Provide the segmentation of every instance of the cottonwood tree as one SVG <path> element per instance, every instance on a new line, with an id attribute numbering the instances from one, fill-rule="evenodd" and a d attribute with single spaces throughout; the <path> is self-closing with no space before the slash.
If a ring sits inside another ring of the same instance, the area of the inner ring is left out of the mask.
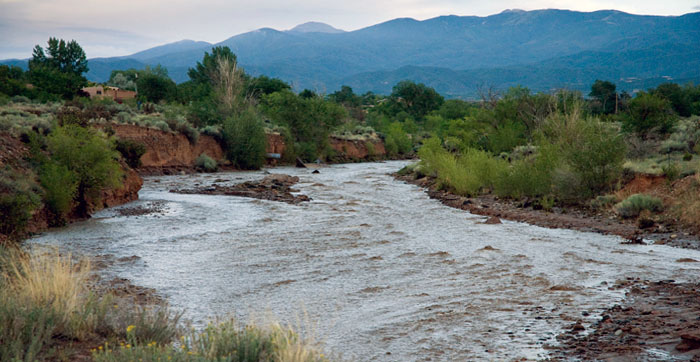
<path id="1" fill-rule="evenodd" d="M 78 43 L 74 40 L 67 42 L 62 39 L 57 39 L 52 37 L 48 41 L 48 46 L 45 51 L 41 46 L 36 45 L 34 49 L 32 58 L 29 62 L 29 70 L 28 74 L 32 84 L 45 94 L 59 96 L 66 99 L 70 99 L 83 87 L 87 85 L 87 80 L 82 74 L 88 71 L 88 64 L 85 53 Z"/>

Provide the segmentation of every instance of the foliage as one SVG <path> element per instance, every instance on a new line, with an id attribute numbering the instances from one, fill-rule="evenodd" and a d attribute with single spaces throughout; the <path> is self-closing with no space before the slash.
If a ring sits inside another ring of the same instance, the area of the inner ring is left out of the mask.
<path id="1" fill-rule="evenodd" d="M 277 78 L 270 78 L 262 74 L 261 76 L 250 79 L 247 83 L 246 94 L 250 95 L 258 99 L 265 95 L 268 95 L 273 93 L 287 90 L 291 90 L 291 86 L 287 83 Z"/>
<path id="2" fill-rule="evenodd" d="M 324 100 L 318 97 L 308 98 L 303 98 L 287 91 L 270 94 L 262 98 L 261 108 L 264 113 L 278 124 L 287 127 L 290 131 L 296 144 L 298 155 L 307 161 L 312 161 L 319 157 L 325 156 L 328 146 L 328 137 L 331 130 L 341 125 L 341 120 L 347 116 L 346 110 L 338 104 Z"/>
<path id="3" fill-rule="evenodd" d="M 227 159 L 236 166 L 242 169 L 258 169 L 263 165 L 265 157 L 266 143 L 266 137 L 260 116 L 254 108 L 248 108 L 237 116 L 231 116 L 224 121 L 222 130 Z"/>
<path id="4" fill-rule="evenodd" d="M 137 168 L 141 166 L 141 158 L 146 152 L 146 146 L 142 143 L 130 140 L 122 139 L 117 139 L 115 143 L 115 148 L 122 156 L 125 160 L 128 165 L 132 168 Z"/>
<path id="5" fill-rule="evenodd" d="M 139 100 L 140 99 L 150 102 L 158 103 L 162 101 L 171 101 L 175 99 L 177 95 L 177 86 L 171 79 L 166 76 L 163 76 L 151 73 L 142 72 L 142 74 L 137 79 L 136 84 L 138 91 Z"/>
<path id="6" fill-rule="evenodd" d="M 24 73 L 22 69 L 16 66 L 0 65 L 0 93 L 12 97 L 17 96 L 21 96 L 28 93 L 24 83 Z"/>
<path id="7" fill-rule="evenodd" d="M 34 86 L 46 94 L 59 96 L 65 99 L 69 99 L 76 95 L 78 90 L 87 85 L 87 80 L 81 75 L 88 71 L 87 60 L 84 51 L 76 41 L 65 42 L 63 39 L 59 40 L 53 37 L 48 39 L 48 45 L 46 51 L 38 45 L 34 47 L 32 59 L 29 62 L 29 67 L 28 76 Z"/>
<path id="8" fill-rule="evenodd" d="M 195 167 L 206 172 L 215 172 L 218 168 L 217 162 L 205 153 L 202 153 L 195 161 Z"/>
<path id="9" fill-rule="evenodd" d="M 593 113 L 600 114 L 612 114 L 617 112 L 618 104 L 618 95 L 616 91 L 616 86 L 614 83 L 607 81 L 596 80 L 592 86 L 589 95 L 591 97 L 596 101 L 591 106 Z"/>
<path id="10" fill-rule="evenodd" d="M 94 130 L 71 125 L 56 127 L 47 138 L 47 148 L 53 161 L 58 165 L 62 165 L 75 174 L 77 181 L 77 188 L 78 214 L 85 217 L 88 213 L 87 198 L 97 199 L 103 187 L 116 187 L 121 184 L 122 170 L 117 160 L 119 156 L 108 139 Z"/>
<path id="11" fill-rule="evenodd" d="M 408 80 L 400 82 L 394 86 L 390 99 L 392 106 L 399 111 L 403 111 L 409 114 L 415 119 L 421 119 L 430 112 L 440 108 L 444 102 L 444 98 L 432 88 L 428 87 L 421 83 L 417 84 Z"/>
<path id="12" fill-rule="evenodd" d="M 53 220 L 50 221 L 52 225 L 65 225 L 66 217 L 71 210 L 77 192 L 78 182 L 76 174 L 63 165 L 51 160 L 47 160 L 41 167 L 39 173 L 40 182 L 45 191 L 44 201 L 54 216 Z"/>
<path id="13" fill-rule="evenodd" d="M 637 217 L 643 210 L 647 210 L 651 212 L 659 212 L 663 209 L 663 205 L 660 199 L 646 194 L 635 194 L 615 205 L 615 210 L 621 217 L 628 218 Z"/>
<path id="14" fill-rule="evenodd" d="M 147 343 L 131 343 L 112 349 L 102 348 L 93 352 L 93 359 L 98 362 L 135 361 L 139 360 L 152 361 L 207 361 L 248 362 L 269 361 L 292 362 L 321 362 L 327 360 L 312 340 L 304 340 L 292 328 L 283 326 L 277 323 L 270 323 L 260 326 L 250 324 L 242 326 L 233 320 L 226 320 L 215 324 L 211 323 L 202 331 L 193 330 L 187 335 L 182 337 L 180 349 L 170 345 L 151 342 Z"/>
<path id="15" fill-rule="evenodd" d="M 653 131 L 661 134 L 665 134 L 671 130 L 676 120 L 668 100 L 652 94 L 644 92 L 641 92 L 629 102 L 629 111 L 622 116 L 623 129 L 629 132 L 634 132 L 645 137 L 649 137 Z"/>
<path id="16" fill-rule="evenodd" d="M 625 144 L 617 129 L 594 118 L 584 118 L 577 110 L 567 115 L 560 115 L 549 117 L 543 129 L 545 134 L 556 146 L 567 167 L 564 171 L 570 171 L 572 178 L 560 186 L 558 194 L 570 200 L 587 199 L 603 191 L 608 191 L 621 175 L 625 152 Z M 563 172 L 558 176 L 565 176 Z M 565 181 L 561 177 L 559 181 Z"/>
<path id="17" fill-rule="evenodd" d="M 397 122 L 392 122 L 389 126 L 386 132 L 385 142 L 388 146 L 387 151 L 390 155 L 407 154 L 413 151 L 413 145 L 411 140 L 408 135 L 403 129 L 401 123 Z"/>
<path id="18" fill-rule="evenodd" d="M 6 167 L 0 171 L 0 233 L 14 239 L 21 237 L 33 213 L 40 205 L 40 198 L 41 192 L 38 186 L 34 180 L 34 175 L 30 173 L 22 173 Z"/>

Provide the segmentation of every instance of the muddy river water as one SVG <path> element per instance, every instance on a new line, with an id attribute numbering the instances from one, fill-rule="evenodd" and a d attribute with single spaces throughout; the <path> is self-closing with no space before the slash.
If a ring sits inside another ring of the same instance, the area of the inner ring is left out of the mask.
<path id="1" fill-rule="evenodd" d="M 233 184 L 262 177 L 262 171 L 155 177 L 147 178 L 138 201 L 98 213 L 93 219 L 35 237 L 33 243 L 56 245 L 90 255 L 113 254 L 116 258 L 136 256 L 131 262 L 114 264 L 101 273 L 130 279 L 136 285 L 155 288 L 174 307 L 186 310 L 186 316 L 198 325 L 213 316 L 235 315 L 243 321 L 267 311 L 283 321 L 305 320 L 328 350 L 353 360 L 401 361 L 410 360 L 483 360 L 538 359 L 548 357 L 544 345 L 556 343 L 556 335 L 579 319 L 586 325 L 598 319 L 603 310 L 620 301 L 625 291 L 608 289 L 616 281 L 624 278 L 697 280 L 699 263 L 677 263 L 680 258 L 700 259 L 700 252 L 659 245 L 623 245 L 618 237 L 566 230 L 552 230 L 510 221 L 496 226 L 481 224 L 486 218 L 450 208 L 430 199 L 419 187 L 396 181 L 389 175 L 407 163 L 395 162 L 337 165 L 321 169 L 318 175 L 307 169 L 279 168 L 269 171 L 300 176 L 296 189 L 314 200 L 298 205 L 238 197 L 173 194 L 167 190 L 201 184 Z M 155 206 L 157 213 L 125 217 L 118 209 Z"/>

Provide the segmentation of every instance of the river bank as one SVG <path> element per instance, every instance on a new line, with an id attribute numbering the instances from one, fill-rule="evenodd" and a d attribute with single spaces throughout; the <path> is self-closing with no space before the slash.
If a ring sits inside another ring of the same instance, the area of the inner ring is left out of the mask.
<path id="1" fill-rule="evenodd" d="M 693 230 L 668 220 L 662 223 L 654 223 L 650 226 L 641 227 L 637 219 L 622 219 L 610 210 L 594 210 L 584 207 L 554 207 L 550 210 L 544 210 L 531 202 L 501 199 L 493 195 L 487 194 L 469 198 L 453 194 L 446 191 L 437 189 L 435 179 L 425 177 L 416 179 L 413 175 L 402 175 L 394 174 L 397 179 L 423 188 L 430 197 L 440 201 L 444 205 L 466 211 L 474 214 L 527 223 L 548 228 L 577 230 L 587 232 L 595 232 L 608 235 L 616 235 L 626 239 L 632 243 L 652 243 L 692 249 L 700 249 L 700 238 Z M 642 192 L 635 182 L 629 182 L 634 192 Z"/>
<path id="2" fill-rule="evenodd" d="M 615 281 L 608 289 L 624 291 L 626 296 L 620 302 L 602 312 L 599 319 L 587 327 L 582 324 L 582 320 L 574 318 L 566 331 L 557 336 L 558 343 L 549 345 L 552 360 L 644 360 L 648 361 L 685 360 L 698 360 L 700 356 L 700 323 L 696 317 L 700 311 L 700 283 L 678 283 L 673 280 L 650 280 L 643 277 Z M 436 189 L 434 180 L 427 178 L 416 179 L 411 175 L 393 175 L 396 179 L 419 186 L 432 198 L 438 200 L 444 205 L 478 215 L 488 216 L 486 224 L 501 224 L 501 219 L 521 222 L 556 229 L 569 229 L 620 236 L 626 239 L 623 243 L 644 245 L 648 243 L 696 250 L 700 248 L 700 242 L 697 235 L 679 225 L 674 224 L 660 225 L 654 228 L 640 228 L 638 223 L 618 218 L 612 213 L 595 213 L 582 208 L 536 210 L 531 206 L 524 206 L 522 202 L 499 199 L 492 195 L 467 198 Z M 699 259 L 678 257 L 675 261 L 682 270 L 683 265 L 700 263 Z M 628 187 L 639 191 L 639 182 L 631 182 Z M 590 315 L 585 311 L 581 317 Z"/>
<path id="3" fill-rule="evenodd" d="M 306 195 L 312 200 L 297 205 L 249 198 L 170 193 L 171 188 L 225 186 L 263 179 L 264 171 L 146 177 L 139 201 L 99 212 L 90 220 L 38 236 L 29 244 L 54 245 L 92 255 L 112 255 L 114 260 L 138 256 L 132 262 L 116 263 L 101 271 L 107 281 L 117 277 L 130 280 L 132 284 L 154 289 L 174 307 L 188 312 L 184 316 L 200 327 L 215 315 L 233 315 L 245 322 L 262 309 L 271 311 L 283 321 L 293 323 L 301 313 L 312 322 L 314 332 L 329 350 L 357 360 L 432 360 L 545 359 L 554 356 L 547 347 L 559 344 L 557 337 L 578 321 L 589 331 L 607 309 L 623 300 L 626 290 L 609 287 L 628 278 L 687 281 L 700 265 L 675 261 L 685 257 L 700 260 L 699 252 L 660 245 L 626 245 L 617 237 L 559 229 L 547 229 L 506 221 L 500 225 L 482 224 L 486 218 L 444 206 L 415 186 L 398 181 L 388 175 L 407 163 L 393 162 L 333 165 L 314 175 L 311 169 L 284 167 L 274 171 L 299 178 L 294 195 Z"/>

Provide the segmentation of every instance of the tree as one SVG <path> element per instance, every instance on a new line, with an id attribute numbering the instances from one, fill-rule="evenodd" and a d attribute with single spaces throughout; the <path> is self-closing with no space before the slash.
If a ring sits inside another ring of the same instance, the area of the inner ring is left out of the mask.
<path id="1" fill-rule="evenodd" d="M 682 117 L 689 117 L 691 114 L 692 101 L 690 97 L 690 92 L 687 93 L 688 87 L 684 88 L 675 83 L 665 83 L 660 85 L 654 90 L 650 91 L 650 93 L 663 98 L 669 101 L 671 106 L 678 115 Z"/>
<path id="2" fill-rule="evenodd" d="M 197 63 L 196 67 L 189 69 L 188 74 L 191 84 L 186 86 L 195 92 L 196 97 L 192 97 L 191 108 L 192 116 L 198 125 L 207 125 L 219 123 L 230 116 L 245 109 L 249 99 L 245 93 L 247 77 L 243 69 L 238 66 L 236 56 L 226 46 L 213 48 L 211 54 L 206 51 L 202 61 Z"/>
<path id="3" fill-rule="evenodd" d="M 342 106 L 319 97 L 303 98 L 290 91 L 283 91 L 274 93 L 264 97 L 261 102 L 261 106 L 265 114 L 277 123 L 288 127 L 291 133 L 300 156 L 306 160 L 311 161 L 323 155 L 328 145 L 328 136 L 331 130 L 338 126 L 347 115 L 347 111 Z"/>
<path id="4" fill-rule="evenodd" d="M 627 131 L 635 132 L 643 136 L 649 136 L 653 131 L 661 133 L 666 133 L 672 129 L 676 119 L 674 115 L 669 101 L 656 95 L 645 92 L 640 92 L 636 97 L 629 101 L 629 112 L 622 117 L 623 129 Z"/>
<path id="5" fill-rule="evenodd" d="M 343 85 L 340 90 L 333 93 L 329 95 L 329 100 L 330 100 L 343 105 L 347 107 L 356 107 L 360 106 L 362 99 L 354 93 L 351 87 Z"/>
<path id="6" fill-rule="evenodd" d="M 10 96 L 20 95 L 24 94 L 27 90 L 24 84 L 24 73 L 22 69 L 16 66 L 0 65 L 0 93 Z"/>
<path id="7" fill-rule="evenodd" d="M 400 82 L 394 86 L 389 100 L 401 110 L 406 112 L 417 120 L 421 120 L 426 115 L 432 111 L 440 108 L 444 101 L 443 97 L 433 89 L 421 83 L 417 84 L 408 80 Z"/>
<path id="8" fill-rule="evenodd" d="M 142 98 L 150 102 L 158 103 L 162 100 L 171 101 L 176 98 L 177 90 L 177 86 L 170 78 L 151 73 L 142 72 L 142 75 L 139 76 L 136 83 L 138 91 L 139 98 Z"/>
<path id="9" fill-rule="evenodd" d="M 258 99 L 262 96 L 286 90 L 291 90 L 291 86 L 285 82 L 277 78 L 270 78 L 264 75 L 258 76 L 260 77 L 253 78 L 248 81 L 246 93 Z"/>
<path id="10" fill-rule="evenodd" d="M 589 95 L 597 102 L 593 104 L 593 112 L 600 114 L 610 114 L 617 113 L 618 107 L 618 95 L 616 91 L 616 86 L 614 83 L 607 81 L 596 80 L 592 86 Z"/>
<path id="11" fill-rule="evenodd" d="M 83 50 L 77 42 L 73 40 L 66 42 L 62 39 L 50 38 L 45 52 L 39 45 L 35 46 L 32 58 L 29 62 L 29 77 L 33 85 L 43 92 L 49 94 L 57 95 L 67 99 L 71 98 L 83 87 L 87 85 L 87 79 L 81 75 L 88 71 L 88 66 L 86 56 Z"/>
<path id="12" fill-rule="evenodd" d="M 240 169 L 259 169 L 263 164 L 265 159 L 266 143 L 266 135 L 262 124 L 261 117 L 253 107 L 249 107 L 237 115 L 233 115 L 229 117 L 224 121 L 222 130 L 226 151 L 227 159 Z"/>

